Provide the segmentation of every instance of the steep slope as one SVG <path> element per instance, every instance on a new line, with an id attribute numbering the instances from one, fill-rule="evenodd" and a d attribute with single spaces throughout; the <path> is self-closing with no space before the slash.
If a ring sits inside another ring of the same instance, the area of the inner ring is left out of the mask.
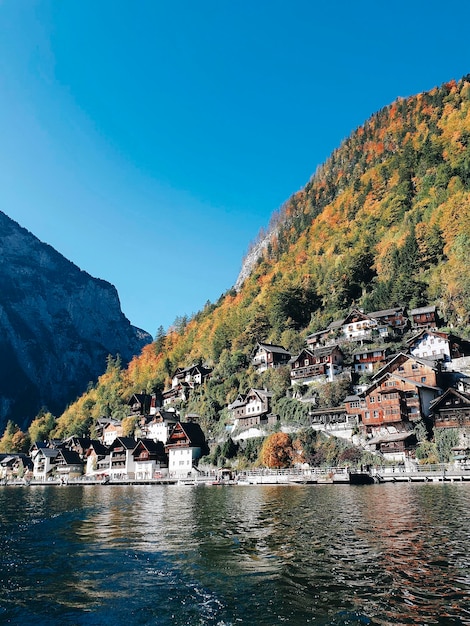
<path id="1" fill-rule="evenodd" d="M 71 425 L 96 416 L 103 406 L 103 398 L 112 399 L 115 412 L 130 394 L 144 388 L 151 390 L 168 383 L 168 376 L 175 367 L 187 365 L 199 359 L 215 366 L 213 378 L 202 394 L 194 397 L 188 409 L 200 412 L 209 425 L 224 417 L 223 407 L 234 399 L 238 390 L 265 382 L 272 386 L 276 381 L 260 381 L 245 366 L 256 339 L 267 340 L 297 351 L 307 332 L 317 331 L 355 305 L 370 311 L 395 305 L 416 306 L 430 302 L 437 304 L 450 324 L 466 326 L 470 317 L 470 94 L 470 76 L 410 98 L 398 100 L 377 113 L 351 135 L 316 172 L 305 188 L 291 197 L 271 221 L 267 236 L 260 237 L 247 259 L 236 285 L 215 304 L 209 304 L 179 332 L 172 332 L 148 348 L 123 371 L 108 372 L 96 389 L 84 396 L 60 418 L 58 433 L 69 432 Z"/>
<path id="2" fill-rule="evenodd" d="M 107 282 L 93 278 L 68 261 L 51 247 L 43 243 L 0 211 L 0 429 L 10 418 L 21 426 L 27 426 L 42 406 L 47 406 L 52 412 L 60 412 L 85 389 L 89 381 L 94 381 L 106 369 L 106 356 L 120 354 L 126 363 L 152 339 L 148 334 L 132 326 L 121 311 L 116 289 Z"/>

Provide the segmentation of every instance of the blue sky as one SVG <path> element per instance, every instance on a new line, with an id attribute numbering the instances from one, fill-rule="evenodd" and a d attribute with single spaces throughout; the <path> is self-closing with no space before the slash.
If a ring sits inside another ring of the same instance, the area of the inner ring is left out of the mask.
<path id="1" fill-rule="evenodd" d="M 318 3 L 313 0 L 96 0 L 0 0 L 0 209 L 89 273 L 116 285 L 124 312 L 132 323 L 154 333 L 160 324 L 167 328 L 177 316 L 198 311 L 208 299 L 214 301 L 234 283 L 249 243 L 288 197 L 302 187 L 335 147 L 369 116 L 398 97 L 414 94 L 470 72 L 470 49 L 465 27 L 470 21 L 470 3 L 463 1 L 342 1 Z"/>

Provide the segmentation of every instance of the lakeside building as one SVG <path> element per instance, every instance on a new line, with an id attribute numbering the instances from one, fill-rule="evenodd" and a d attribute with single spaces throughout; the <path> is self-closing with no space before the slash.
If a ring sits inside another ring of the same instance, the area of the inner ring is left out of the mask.
<path id="1" fill-rule="evenodd" d="M 283 346 L 267 343 L 258 342 L 252 354 L 252 358 L 251 363 L 259 374 L 269 369 L 274 369 L 288 364 L 291 358 L 291 354 Z"/>

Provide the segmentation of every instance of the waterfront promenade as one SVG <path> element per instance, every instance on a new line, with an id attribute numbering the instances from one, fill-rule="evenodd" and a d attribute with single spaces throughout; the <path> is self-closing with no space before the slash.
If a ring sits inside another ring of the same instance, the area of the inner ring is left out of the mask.
<path id="1" fill-rule="evenodd" d="M 216 472 L 200 473 L 195 476 L 184 478 L 173 476 L 166 477 L 138 479 L 128 476 L 106 479 L 85 476 L 64 481 L 63 479 L 36 480 L 26 481 L 22 479 L 2 481 L 0 485 L 6 486 L 85 485 L 142 485 L 213 486 L 277 484 L 281 485 L 324 484 L 351 484 L 351 474 L 364 478 L 363 483 L 436 482 L 470 482 L 470 466 L 456 466 L 452 464 L 438 464 L 436 465 L 417 465 L 413 467 L 405 467 L 401 465 L 387 466 L 376 466 L 358 469 L 335 467 L 300 469 L 255 469 L 232 473 L 232 477 L 223 478 Z"/>

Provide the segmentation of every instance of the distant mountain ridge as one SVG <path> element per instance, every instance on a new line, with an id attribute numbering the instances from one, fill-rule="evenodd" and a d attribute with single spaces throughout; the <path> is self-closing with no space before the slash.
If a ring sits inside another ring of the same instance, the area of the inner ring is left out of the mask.
<path id="1" fill-rule="evenodd" d="M 106 370 L 106 356 L 119 354 L 125 364 L 151 340 L 150 334 L 131 325 L 121 310 L 117 291 L 110 283 L 92 277 L 0 211 L 0 430 L 10 418 L 21 427 L 27 427 L 42 406 L 57 414 L 86 389 L 88 382 L 93 381 Z"/>

